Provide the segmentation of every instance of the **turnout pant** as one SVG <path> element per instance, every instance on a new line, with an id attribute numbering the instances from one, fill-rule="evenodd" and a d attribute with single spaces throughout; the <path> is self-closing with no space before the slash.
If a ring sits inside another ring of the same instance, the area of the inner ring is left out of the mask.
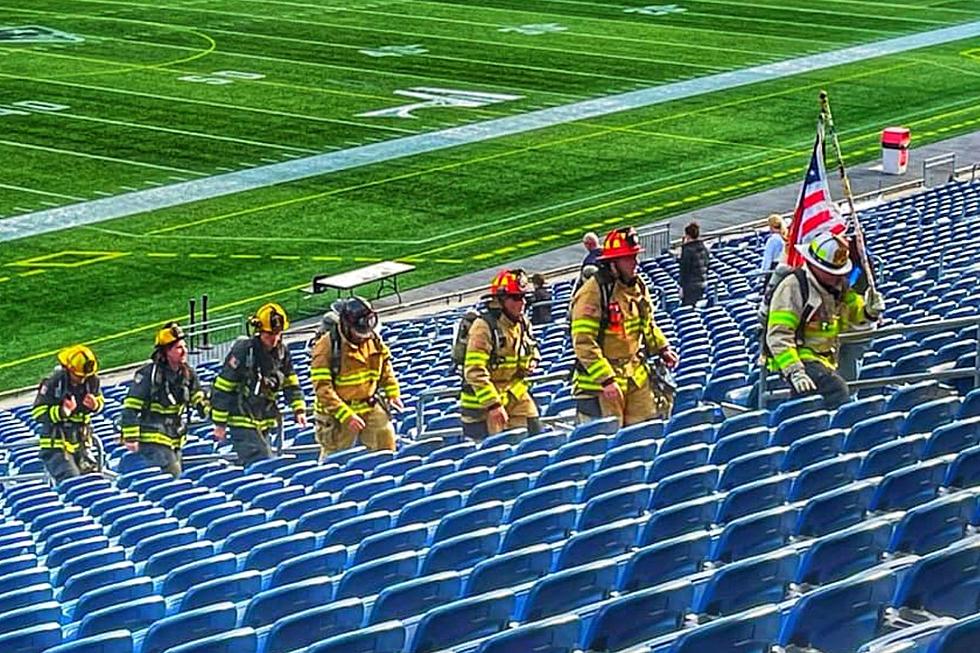
<path id="1" fill-rule="evenodd" d="M 228 431 L 233 450 L 237 457 L 237 463 L 244 467 L 254 462 L 272 457 L 272 452 L 267 437 L 254 429 L 250 429 L 239 427 L 229 427 Z"/>
<path id="2" fill-rule="evenodd" d="M 47 471 L 53 478 L 56 483 L 64 480 L 95 471 L 94 465 L 88 457 L 84 446 L 80 446 L 74 453 L 67 453 L 61 449 L 41 449 L 40 457 Z"/>
<path id="3" fill-rule="evenodd" d="M 619 421 L 620 427 L 627 426 L 659 417 L 669 417 L 672 407 L 672 400 L 667 397 L 656 395 L 648 383 L 641 387 L 630 382 L 624 395 L 624 402 L 621 404 L 607 400 L 600 395 L 589 397 L 577 397 L 578 412 L 577 417 L 578 424 L 584 423 L 605 417 L 615 416 Z"/>
<path id="4" fill-rule="evenodd" d="M 819 362 L 810 360 L 803 362 L 806 373 L 810 376 L 817 388 L 814 394 L 823 395 L 824 405 L 827 410 L 833 410 L 849 400 L 849 392 L 847 384 L 843 377 L 836 371 Z M 795 397 L 802 396 L 791 389 L 792 395 Z"/>
<path id="5" fill-rule="evenodd" d="M 171 474 L 175 477 L 179 476 L 181 472 L 181 457 L 180 452 L 170 447 L 156 443 L 140 442 L 138 452 L 150 465 L 160 467 L 162 470 Z"/>
<path id="6" fill-rule="evenodd" d="M 365 427 L 358 433 L 352 430 L 347 423 L 341 423 L 331 415 L 317 414 L 315 418 L 315 428 L 316 438 L 320 446 L 321 457 L 325 457 L 331 453 L 353 447 L 356 440 L 371 450 L 395 450 L 395 435 L 394 428 L 388 415 L 381 406 L 376 404 L 366 413 L 359 415 L 365 422 Z"/>

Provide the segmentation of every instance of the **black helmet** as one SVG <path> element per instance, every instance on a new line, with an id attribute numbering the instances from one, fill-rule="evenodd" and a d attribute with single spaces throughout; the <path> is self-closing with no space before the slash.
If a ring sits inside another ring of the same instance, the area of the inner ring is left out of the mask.
<path id="1" fill-rule="evenodd" d="M 339 300 L 332 306 L 339 316 L 341 325 L 347 337 L 353 336 L 357 339 L 364 340 L 372 336 L 379 323 L 378 315 L 368 300 L 357 296 L 353 296 L 346 299 Z"/>

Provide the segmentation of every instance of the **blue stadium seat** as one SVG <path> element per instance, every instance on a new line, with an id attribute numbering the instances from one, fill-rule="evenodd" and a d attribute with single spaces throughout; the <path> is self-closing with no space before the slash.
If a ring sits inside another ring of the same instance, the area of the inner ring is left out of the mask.
<path id="1" fill-rule="evenodd" d="M 881 476 L 904 467 L 915 464 L 919 458 L 928 437 L 925 433 L 907 436 L 891 442 L 885 442 L 874 447 L 865 454 L 861 466 L 858 477 L 863 479 L 877 476 Z"/>
<path id="2" fill-rule="evenodd" d="M 408 653 L 431 653 L 451 647 L 455 645 L 495 634 L 505 629 L 515 606 L 515 598 L 513 593 L 507 590 L 499 590 L 471 598 L 459 600 L 431 610 L 424 615 L 418 625 L 408 649 Z M 347 649 L 338 649 L 337 653 L 346 653 Z"/>
<path id="3" fill-rule="evenodd" d="M 173 516 L 179 519 L 186 519 L 196 512 L 211 507 L 227 504 L 227 499 L 226 495 L 215 493 L 192 497 L 176 504 L 171 512 Z M 258 505 L 254 507 L 264 507 Z"/>
<path id="4" fill-rule="evenodd" d="M 361 541 L 357 548 L 352 564 L 356 565 L 404 551 L 410 551 L 423 548 L 428 538 L 428 528 L 423 524 L 411 524 L 406 526 L 381 531 L 368 536 Z"/>
<path id="5" fill-rule="evenodd" d="M 648 439 L 657 439 L 663 436 L 665 424 L 660 420 L 651 420 L 620 428 L 615 434 L 612 446 L 615 447 L 630 443 Z"/>
<path id="6" fill-rule="evenodd" d="M 41 603 L 30 605 L 0 614 L 0 635 L 6 634 L 47 623 L 59 623 L 63 618 L 60 602 L 55 601 L 46 601 Z"/>
<path id="7" fill-rule="evenodd" d="M 597 435 L 597 436 L 576 440 L 569 440 L 567 444 L 562 445 L 555 453 L 553 457 L 553 462 L 557 463 L 584 456 L 592 456 L 601 457 L 606 453 L 612 441 L 610 437 L 605 435 Z"/>
<path id="8" fill-rule="evenodd" d="M 221 602 L 237 602 L 249 599 L 261 590 L 262 577 L 260 572 L 251 570 L 214 578 L 203 582 L 196 583 L 187 590 L 180 603 L 180 611 L 184 612 Z"/>
<path id="9" fill-rule="evenodd" d="M 135 577 L 135 566 L 130 560 L 111 564 L 75 575 L 68 580 L 60 596 L 61 602 L 77 598 L 89 591 L 127 580 Z"/>
<path id="10" fill-rule="evenodd" d="M 300 498 L 305 496 L 305 489 L 301 486 L 289 486 L 257 494 L 251 501 L 251 507 L 263 509 L 269 511 L 275 510 L 281 504 L 288 501 Z"/>
<path id="11" fill-rule="evenodd" d="M 980 485 L 980 446 L 974 446 L 960 452 L 949 466 L 944 484 L 948 487 L 961 488 L 968 488 Z"/>
<path id="12" fill-rule="evenodd" d="M 890 519 L 879 518 L 868 520 L 816 540 L 803 552 L 796 581 L 808 585 L 823 585 L 840 580 L 855 573 L 869 569 L 879 563 L 886 552 L 891 538 L 893 523 Z"/>
<path id="13" fill-rule="evenodd" d="M 794 398 L 787 400 L 770 413 L 768 424 L 771 427 L 776 427 L 791 419 L 813 413 L 818 413 L 822 411 L 824 403 L 822 397 L 818 395 Z"/>
<path id="14" fill-rule="evenodd" d="M 400 449 L 397 454 L 397 458 L 404 458 L 414 456 L 419 456 L 423 458 L 434 453 L 446 444 L 444 439 L 439 437 L 430 437 L 410 443 Z"/>
<path id="15" fill-rule="evenodd" d="M 976 615 L 962 620 L 955 624 L 943 629 L 937 636 L 928 649 L 928 653 L 971 653 L 977 650 L 977 646 L 980 641 L 980 615 Z"/>
<path id="16" fill-rule="evenodd" d="M 788 446 L 793 442 L 801 438 L 819 433 L 830 428 L 831 413 L 827 411 L 812 411 L 805 414 L 790 418 L 775 425 L 775 429 L 770 440 L 771 446 Z"/>
<path id="17" fill-rule="evenodd" d="M 314 550 L 316 546 L 317 538 L 312 532 L 300 532 L 292 535 L 287 535 L 263 542 L 252 547 L 248 550 L 243 569 L 252 569 L 261 570 L 270 569 L 287 560 Z"/>
<path id="18" fill-rule="evenodd" d="M 333 583 L 330 579 L 321 576 L 300 581 L 259 592 L 249 601 L 242 621 L 242 625 L 256 628 L 274 623 L 279 619 L 295 612 L 328 604 L 333 596 Z"/>
<path id="19" fill-rule="evenodd" d="M 665 434 L 668 435 L 683 429 L 704 424 L 715 424 L 723 421 L 724 417 L 719 406 L 707 405 L 676 412 L 670 419 L 665 429 Z"/>
<path id="20" fill-rule="evenodd" d="M 50 583 L 50 573 L 45 567 L 35 567 L 34 568 L 22 570 L 9 574 L 0 580 L 0 593 L 7 593 L 35 585 L 46 583 Z"/>
<path id="21" fill-rule="evenodd" d="M 256 632 L 251 628 L 239 628 L 227 632 L 198 640 L 172 648 L 166 653 L 258 653 L 258 640 Z"/>
<path id="22" fill-rule="evenodd" d="M 352 471 L 341 472 L 330 474 L 315 482 L 312 488 L 313 492 L 330 494 L 342 492 L 346 487 L 363 481 L 366 477 L 366 473 L 361 470 L 350 470 Z"/>
<path id="23" fill-rule="evenodd" d="M 793 482 L 793 486 L 789 497 L 790 501 L 797 501 L 809 499 L 819 494 L 845 485 L 857 479 L 864 458 L 859 454 L 836 456 L 835 458 L 816 463 L 801 470 Z"/>
<path id="24" fill-rule="evenodd" d="M 636 544 L 639 528 L 637 519 L 625 519 L 582 531 L 569 538 L 562 546 L 555 564 L 555 570 L 563 570 L 623 554 L 631 550 Z"/>
<path id="25" fill-rule="evenodd" d="M 317 576 L 333 576 L 339 574 L 347 565 L 347 547 L 340 545 L 318 549 L 283 562 L 278 565 L 273 573 L 270 586 L 275 587 Z"/>
<path id="26" fill-rule="evenodd" d="M 206 607 L 161 619 L 150 626 L 144 638 L 140 649 L 141 653 L 163 653 L 176 646 L 229 631 L 236 627 L 237 615 L 234 604 L 226 602 L 212 605 Z"/>
<path id="27" fill-rule="evenodd" d="M 134 653 L 133 640 L 131 633 L 127 630 L 116 630 L 85 638 L 79 639 L 47 649 L 45 653 Z"/>
<path id="28" fill-rule="evenodd" d="M 963 450 L 980 444 L 980 417 L 972 417 L 941 426 L 933 431 L 925 445 L 921 454 L 923 460 L 948 454 L 958 453 Z"/>
<path id="29" fill-rule="evenodd" d="M 204 540 L 176 547 L 172 549 L 159 552 L 151 556 L 147 561 L 143 569 L 143 575 L 152 577 L 164 575 L 182 565 L 213 556 L 215 552 L 213 543 Z"/>
<path id="30" fill-rule="evenodd" d="M 558 483 L 570 481 L 581 481 L 587 479 L 597 467 L 599 461 L 595 457 L 583 456 L 574 459 L 552 464 L 542 469 L 535 482 L 535 488 L 543 488 Z"/>
<path id="31" fill-rule="evenodd" d="M 619 423 L 616 417 L 605 417 L 607 418 L 596 419 L 584 424 L 577 425 L 568 438 L 569 442 L 577 441 L 599 435 L 614 435 L 619 429 Z"/>
<path id="32" fill-rule="evenodd" d="M 138 515 L 133 515 L 141 523 L 134 523 L 123 530 L 119 533 L 118 544 L 125 547 L 133 547 L 150 538 L 172 532 L 177 531 L 180 527 L 179 521 L 172 517 L 163 517 L 164 511 L 144 511 Z M 132 519 L 122 518 L 117 521 L 116 525 L 132 523 Z"/>
<path id="33" fill-rule="evenodd" d="M 219 504 L 210 506 L 196 511 L 188 516 L 186 525 L 196 528 L 205 528 L 212 522 L 222 517 L 243 512 L 244 508 L 244 504 L 239 501 L 225 501 Z"/>
<path id="34" fill-rule="evenodd" d="M 971 491 L 965 491 L 947 495 L 926 503 L 916 506 L 905 513 L 895 528 L 888 551 L 912 553 L 922 555 L 942 548 L 962 537 L 967 526 L 971 521 L 977 506 L 977 498 Z"/>
<path id="35" fill-rule="evenodd" d="M 318 482 L 339 473 L 341 469 L 340 465 L 336 464 L 332 464 L 326 465 L 322 464 L 308 470 L 302 471 L 291 478 L 291 484 L 301 485 L 312 490 Z"/>
<path id="36" fill-rule="evenodd" d="M 863 643 L 873 638 L 877 630 L 879 617 L 895 592 L 896 576 L 892 568 L 877 568 L 815 590 L 805 595 L 795 604 L 781 630 L 778 643 L 785 646 L 791 644 L 801 647 L 811 646 L 825 653 L 852 653 Z"/>
<path id="37" fill-rule="evenodd" d="M 832 428 L 821 432 L 794 440 L 787 451 L 782 464 L 782 471 L 797 471 L 809 465 L 834 457 L 842 451 L 845 437 L 845 430 Z"/>
<path id="38" fill-rule="evenodd" d="M 735 653 L 768 653 L 779 632 L 780 622 L 780 611 L 776 605 L 763 606 L 701 625 L 685 631 L 673 642 L 670 653 L 703 653 L 707 651 L 723 651 Z"/>
<path id="39" fill-rule="evenodd" d="M 657 510 L 711 494 L 719 483 L 720 467 L 707 465 L 671 475 L 660 480 L 655 486 L 650 500 L 649 509 Z"/>
<path id="40" fill-rule="evenodd" d="M 717 443 L 719 443 L 726 438 L 736 434 L 762 427 L 768 427 L 768 411 L 759 410 L 755 410 L 731 417 L 718 426 L 715 438 Z"/>
<path id="41" fill-rule="evenodd" d="M 473 532 L 488 527 L 498 526 L 502 523 L 505 510 L 504 502 L 497 500 L 483 502 L 448 514 L 440 520 L 432 537 L 432 542 L 439 542 L 449 538 Z"/>
<path id="42" fill-rule="evenodd" d="M 264 653 L 289 653 L 339 635 L 357 630 L 363 621 L 364 610 L 362 601 L 356 597 L 329 603 L 324 606 L 304 610 L 278 620 L 272 627 L 265 645 Z"/>
<path id="43" fill-rule="evenodd" d="M 710 536 L 706 531 L 684 535 L 641 548 L 628 561 L 620 580 L 619 589 L 628 592 L 665 583 L 700 571 L 702 562 L 708 557 L 711 541 Z"/>
<path id="44" fill-rule="evenodd" d="M 285 500 L 276 504 L 271 518 L 274 520 L 282 520 L 291 521 L 298 520 L 306 514 L 314 510 L 331 505 L 332 501 L 331 495 L 324 493 L 312 493 Z"/>
<path id="45" fill-rule="evenodd" d="M 735 458 L 726 465 L 718 481 L 717 490 L 728 490 L 743 484 L 769 477 L 779 473 L 787 448 L 775 446 Z"/>
<path id="46" fill-rule="evenodd" d="M 963 419 L 980 416 L 980 387 L 969 392 L 964 399 L 957 415 L 957 419 Z"/>
<path id="47" fill-rule="evenodd" d="M 185 564 L 168 573 L 163 582 L 162 589 L 162 595 L 169 596 L 184 591 L 197 583 L 232 574 L 237 570 L 237 558 L 232 554 L 220 554 L 213 557 Z"/>
<path id="48" fill-rule="evenodd" d="M 466 505 L 471 506 L 488 501 L 496 500 L 505 501 L 512 500 L 530 488 L 531 478 L 527 472 L 518 472 L 505 475 L 499 475 L 495 478 L 478 484 L 471 489 L 467 498 Z M 543 451 L 526 455 L 533 456 L 541 455 L 547 458 Z"/>
<path id="49" fill-rule="evenodd" d="M 873 479 L 853 483 L 818 495 L 807 501 L 800 514 L 796 529 L 796 534 L 811 537 L 819 537 L 850 526 L 863 520 L 876 490 L 877 484 Z"/>
<path id="50" fill-rule="evenodd" d="M 207 526 L 204 538 L 214 541 L 219 541 L 234 533 L 266 522 L 267 516 L 266 512 L 258 509 L 251 509 L 239 513 L 235 513 L 216 519 Z"/>
<path id="51" fill-rule="evenodd" d="M 588 500 L 578 520 L 577 529 L 581 531 L 618 520 L 641 515 L 649 503 L 651 496 L 651 490 L 649 486 L 641 484 L 630 486 L 598 495 Z"/>
<path id="52" fill-rule="evenodd" d="M 322 546 L 341 544 L 351 546 L 363 540 L 370 535 L 384 531 L 391 526 L 392 518 L 390 513 L 382 511 L 364 514 L 338 522 L 331 526 L 323 537 Z"/>
<path id="53" fill-rule="evenodd" d="M 934 498 L 943 482 L 948 464 L 943 459 L 934 459 L 888 473 L 883 477 L 869 508 L 874 511 L 904 510 Z"/>
<path id="54" fill-rule="evenodd" d="M 980 604 L 980 540 L 972 539 L 958 542 L 946 548 L 926 555 L 916 561 L 900 583 L 893 605 L 927 613 L 925 617 L 937 615 L 961 618 L 976 613 Z"/>
<path id="55" fill-rule="evenodd" d="M 472 452 L 466 455 L 459 463 L 458 470 L 461 471 L 478 467 L 485 467 L 494 468 L 502 461 L 513 455 L 514 449 L 511 445 L 502 444 L 491 447 L 483 447 Z"/>
<path id="56" fill-rule="evenodd" d="M 396 512 L 409 502 L 422 498 L 426 495 L 427 490 L 425 485 L 421 483 L 410 483 L 406 485 L 379 492 L 368 499 L 364 512 L 385 511 Z"/>
<path id="57" fill-rule="evenodd" d="M 548 432 L 527 438 L 520 443 L 514 451 L 514 456 L 537 451 L 541 451 L 550 452 L 555 451 L 566 442 L 567 438 L 564 434 L 557 432 Z"/>
<path id="58" fill-rule="evenodd" d="M 368 625 L 376 624 L 391 620 L 403 619 L 422 614 L 441 605 L 448 604 L 460 597 L 462 590 L 462 578 L 460 573 L 455 571 L 446 571 L 397 584 L 384 589 L 373 604 Z"/>
<path id="59" fill-rule="evenodd" d="M 336 593 L 335 599 L 341 599 L 359 596 L 364 597 L 379 593 L 383 588 L 415 578 L 418 570 L 418 555 L 414 552 L 402 552 L 388 557 L 348 568 L 341 578 Z"/>
<path id="60" fill-rule="evenodd" d="M 580 624 L 579 618 L 573 614 L 568 614 L 505 631 L 489 638 L 482 643 L 476 653 L 526 653 L 532 651 L 538 653 L 573 653 L 576 649 Z"/>
<path id="61" fill-rule="evenodd" d="M 421 575 L 427 575 L 447 571 L 463 570 L 491 557 L 496 553 L 500 545 L 501 536 L 498 528 L 490 527 L 444 540 L 433 545 L 426 554 L 422 562 Z"/>
<path id="62" fill-rule="evenodd" d="M 703 444 L 710 444 L 714 442 L 715 436 L 715 427 L 711 424 L 704 424 L 670 432 L 664 440 L 661 446 L 661 455 L 694 445 Z"/>
<path id="63" fill-rule="evenodd" d="M 462 508 L 463 500 L 461 492 L 453 491 L 433 493 L 424 498 L 416 500 L 404 506 L 398 515 L 397 522 L 398 526 L 414 523 L 435 521 L 450 513 Z"/>
<path id="64" fill-rule="evenodd" d="M 122 628 L 133 632 L 145 628 L 162 619 L 166 613 L 166 606 L 163 598 L 159 596 L 151 596 L 134 600 L 120 605 L 104 608 L 88 614 L 82 620 L 77 633 L 77 637 L 86 637 Z"/>
<path id="65" fill-rule="evenodd" d="M 617 563 L 611 560 L 604 560 L 551 574 L 535 582 L 520 608 L 517 620 L 522 622 L 539 620 L 599 602 L 608 598 L 614 589 L 617 575 Z"/>
<path id="66" fill-rule="evenodd" d="M 712 447 L 706 444 L 697 444 L 667 453 L 662 453 L 655 458 L 647 474 L 646 479 L 648 483 L 656 483 L 669 476 L 688 471 L 707 464 L 711 455 Z"/>
<path id="67" fill-rule="evenodd" d="M 845 440 L 843 448 L 843 452 L 857 452 L 866 451 L 877 445 L 895 440 L 903 435 L 905 417 L 904 413 L 891 412 L 858 422 L 852 426 Z"/>
<path id="68" fill-rule="evenodd" d="M 717 442 L 712 449 L 708 462 L 714 465 L 722 465 L 739 456 L 763 449 L 768 446 L 770 431 L 765 427 L 753 428 L 731 435 Z"/>
<path id="69" fill-rule="evenodd" d="M 49 622 L 3 635 L 0 635 L 0 649 L 6 653 L 35 653 L 43 651 L 62 643 L 62 632 L 60 624 L 56 622 Z"/>
<path id="70" fill-rule="evenodd" d="M 306 649 L 306 653 L 401 653 L 405 645 L 406 633 L 400 622 L 393 621 L 380 624 L 345 634 L 332 637 Z"/>
<path id="71" fill-rule="evenodd" d="M 680 503 L 672 507 L 655 510 L 650 516 L 641 533 L 639 544 L 644 546 L 683 534 L 706 530 L 714 520 L 718 508 L 719 500 L 712 496 L 707 496 Z"/>
<path id="72" fill-rule="evenodd" d="M 748 609 L 771 603 L 778 603 L 784 600 L 787 588 L 794 581 L 798 560 L 798 553 L 791 549 L 783 549 L 721 567 L 712 575 L 694 607 L 694 612 L 704 615 L 716 616 L 729 616 Z"/>
<path id="73" fill-rule="evenodd" d="M 900 387 L 888 400 L 887 411 L 910 411 L 916 406 L 920 405 L 932 400 L 944 397 L 948 394 L 948 390 L 943 389 L 937 381 L 925 381 Z M 917 349 L 919 345 L 913 345 Z"/>
<path id="74" fill-rule="evenodd" d="M 316 533 L 324 533 L 336 524 L 357 516 L 360 507 L 354 502 L 345 502 L 314 509 L 302 515 L 297 522 L 293 530 L 297 532 L 309 531 Z"/>
<path id="75" fill-rule="evenodd" d="M 348 501 L 361 502 L 365 502 L 377 494 L 383 492 L 396 488 L 397 483 L 394 477 L 388 476 L 375 478 L 373 477 L 359 482 L 347 485 L 341 492 L 338 501 L 344 502 Z"/>
<path id="76" fill-rule="evenodd" d="M 98 610 L 153 595 L 154 587 L 152 580 L 144 576 L 140 576 L 91 590 L 82 595 L 75 604 L 72 616 L 72 621 L 79 621 L 89 614 Z"/>
<path id="77" fill-rule="evenodd" d="M 253 549 L 262 544 L 287 536 L 289 532 L 289 525 L 284 520 L 277 520 L 249 527 L 235 532 L 229 535 L 220 546 L 221 552 L 244 553 Z"/>
<path id="78" fill-rule="evenodd" d="M 469 454 L 477 450 L 477 445 L 473 442 L 468 440 L 460 443 L 445 446 L 431 453 L 425 460 L 426 465 L 437 463 L 442 463 L 442 468 L 447 468 L 447 461 L 454 471 L 458 460 L 459 462 Z"/>
<path id="79" fill-rule="evenodd" d="M 911 409 L 903 427 L 903 434 L 929 433 L 953 420 L 960 407 L 960 399 L 956 397 L 945 397 L 918 405 Z"/>
<path id="80" fill-rule="evenodd" d="M 205 473 L 199 480 L 199 485 L 216 488 L 226 481 L 238 478 L 244 475 L 244 470 L 236 465 Z M 149 470 L 141 470 L 138 472 L 133 472 L 134 477 L 140 480 L 150 477 Z M 153 470 L 153 475 L 156 475 L 156 470 Z"/>
<path id="81" fill-rule="evenodd" d="M 796 509 L 790 506 L 773 509 L 735 520 L 726 525 L 719 539 L 715 544 L 711 554 L 712 561 L 732 562 L 779 548 L 785 543 L 792 532 L 796 521 Z"/>
<path id="82" fill-rule="evenodd" d="M 575 507 L 566 505 L 553 508 L 522 518 L 512 522 L 505 535 L 500 548 L 501 553 L 517 550 L 541 542 L 553 542 L 565 538 L 573 530 L 577 516 L 577 511 Z"/>
<path id="83" fill-rule="evenodd" d="M 379 476 L 389 475 L 397 478 L 401 477 L 410 470 L 423 465 L 423 459 L 419 456 L 410 456 L 398 455 L 395 459 L 378 465 L 374 470 L 374 475 Z"/>
<path id="84" fill-rule="evenodd" d="M 383 463 L 390 462 L 395 457 L 395 452 L 386 450 L 372 451 L 361 454 L 350 459 L 345 466 L 345 470 L 361 470 L 366 472 L 370 472 Z"/>
<path id="85" fill-rule="evenodd" d="M 675 631 L 681 627 L 685 613 L 693 602 L 694 588 L 690 582 L 676 581 L 654 587 L 633 592 L 603 605 L 592 620 L 584 639 L 586 649 L 594 651 L 619 651 L 663 634 Z"/>
<path id="86" fill-rule="evenodd" d="M 788 498 L 794 483 L 793 479 L 787 476 L 776 476 L 772 478 L 748 483 L 728 492 L 720 504 L 715 522 L 722 524 L 758 512 L 782 505 Z"/>
<path id="87" fill-rule="evenodd" d="M 506 589 L 513 586 L 534 581 L 547 574 L 551 567 L 552 554 L 551 547 L 546 544 L 539 544 L 492 557 L 477 564 L 467 579 L 466 596 L 473 596 L 500 589 Z"/>

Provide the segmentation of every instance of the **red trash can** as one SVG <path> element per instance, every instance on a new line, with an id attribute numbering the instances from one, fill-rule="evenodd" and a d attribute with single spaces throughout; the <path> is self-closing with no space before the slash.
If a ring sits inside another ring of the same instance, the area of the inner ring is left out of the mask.
<path id="1" fill-rule="evenodd" d="M 890 127 L 883 130 L 881 135 L 882 157 L 882 171 L 887 174 L 903 174 L 907 171 L 908 159 L 908 150 L 910 142 L 910 129 L 901 127 Z"/>

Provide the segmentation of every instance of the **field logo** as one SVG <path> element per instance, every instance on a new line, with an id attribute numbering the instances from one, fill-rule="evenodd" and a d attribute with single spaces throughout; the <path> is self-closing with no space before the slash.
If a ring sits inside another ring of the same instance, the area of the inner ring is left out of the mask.
<path id="1" fill-rule="evenodd" d="M 359 53 L 372 57 L 400 57 L 427 54 L 428 50 L 420 44 L 414 44 L 410 45 L 391 45 L 368 49 L 359 50 Z"/>
<path id="2" fill-rule="evenodd" d="M 85 40 L 81 37 L 45 27 L 33 26 L 5 27 L 0 27 L 0 45 L 38 43 L 79 43 Z"/>
<path id="3" fill-rule="evenodd" d="M 623 13 L 631 13 L 654 16 L 665 16 L 674 13 L 683 13 L 688 10 L 676 4 L 670 4 L 668 5 L 652 5 L 641 7 L 637 7 L 625 9 Z"/>
<path id="4" fill-rule="evenodd" d="M 426 87 L 416 87 L 406 90 L 396 90 L 394 94 L 421 100 L 420 102 L 358 114 L 359 117 L 416 118 L 411 112 L 421 109 L 454 107 L 459 108 L 477 108 L 520 99 L 524 96 L 467 91 L 450 89 Z"/>
<path id="5" fill-rule="evenodd" d="M 509 26 L 498 29 L 499 32 L 506 33 L 516 33 L 533 36 L 566 31 L 568 28 L 557 23 L 548 23 L 544 24 L 528 24 L 517 26 Z"/>

